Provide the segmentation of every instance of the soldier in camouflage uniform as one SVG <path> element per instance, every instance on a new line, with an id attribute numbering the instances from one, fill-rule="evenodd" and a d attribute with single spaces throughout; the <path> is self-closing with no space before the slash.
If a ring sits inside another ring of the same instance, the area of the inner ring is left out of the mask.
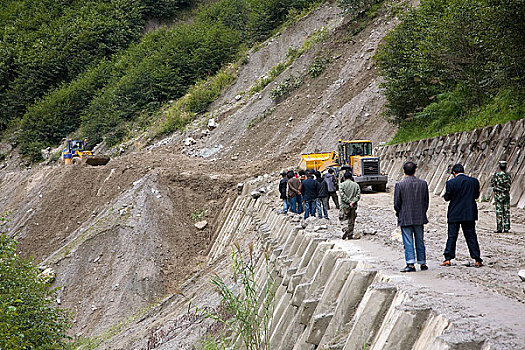
<path id="1" fill-rule="evenodd" d="M 494 174 L 491 180 L 491 185 L 493 188 L 496 216 L 497 224 L 497 229 L 495 232 L 499 233 L 504 232 L 509 232 L 510 228 L 510 198 L 511 176 L 506 171 L 507 161 L 500 161 L 499 164 L 500 171 Z"/>

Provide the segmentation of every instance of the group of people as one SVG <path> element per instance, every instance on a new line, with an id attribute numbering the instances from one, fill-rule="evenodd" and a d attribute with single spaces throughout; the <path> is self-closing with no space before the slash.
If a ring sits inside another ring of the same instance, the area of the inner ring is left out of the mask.
<path id="1" fill-rule="evenodd" d="M 356 239 L 360 238 L 359 234 L 354 234 L 354 226 L 356 217 L 357 205 L 360 198 L 360 186 L 354 182 L 350 171 L 345 172 L 343 176 L 342 183 L 339 185 L 334 169 L 330 168 L 323 174 L 315 170 L 302 170 L 297 173 L 290 171 L 281 173 L 282 178 L 279 185 L 280 197 L 283 202 L 283 208 L 282 212 L 285 214 L 289 211 L 300 214 L 304 213 L 303 217 L 306 219 L 311 216 L 328 219 L 329 200 L 331 197 L 336 207 L 340 211 L 340 219 L 347 220 L 347 224 L 343 231 L 343 239 Z M 338 198 L 337 191 L 340 191 L 340 202 Z"/>
<path id="2" fill-rule="evenodd" d="M 339 209 L 339 203 L 337 193 L 339 186 L 333 169 L 329 169 L 323 176 L 319 171 L 311 170 L 301 170 L 297 173 L 290 171 L 281 173 L 282 178 L 279 185 L 280 197 L 283 201 L 283 213 L 286 214 L 288 210 L 294 213 L 300 214 L 304 213 L 304 219 L 317 214 L 318 217 L 328 219 L 329 200 L 331 197 L 337 209 Z"/>
<path id="3" fill-rule="evenodd" d="M 302 170 L 297 173 L 290 171 L 281 173 L 282 178 L 279 185 L 280 197 L 283 202 L 283 213 L 291 212 L 300 214 L 304 213 L 304 219 L 313 216 L 328 219 L 329 200 L 331 197 L 336 207 L 340 211 L 340 220 L 348 220 L 343 230 L 343 239 L 357 239 L 361 236 L 353 231 L 361 192 L 350 171 L 346 171 L 343 175 L 341 184 L 338 183 L 334 170 L 330 168 L 325 174 L 312 170 Z M 404 179 L 396 183 L 394 191 L 394 209 L 401 229 L 406 265 L 400 272 L 416 272 L 416 263 L 420 265 L 420 270 L 427 270 L 424 236 L 424 225 L 428 223 L 427 212 L 429 205 L 429 194 L 427 182 L 416 177 L 417 164 L 410 161 L 403 164 Z M 453 178 L 447 181 L 444 199 L 449 202 L 447 215 L 448 235 L 443 255 L 444 259 L 440 266 L 451 266 L 451 260 L 455 259 L 456 244 L 460 228 L 463 232 L 471 258 L 475 260 L 474 267 L 482 267 L 483 263 L 474 223 L 479 219 L 476 201 L 480 195 L 480 185 L 478 179 L 466 175 L 464 167 L 460 164 L 455 164 L 451 170 Z M 495 232 L 510 232 L 510 196 L 511 178 L 506 170 L 507 162 L 499 161 L 499 171 L 494 174 L 491 180 L 491 186 L 493 187 L 497 226 Z M 337 190 L 340 194 L 340 202 L 338 199 Z"/>
<path id="4" fill-rule="evenodd" d="M 428 186 L 426 181 L 419 179 L 415 176 L 417 165 L 412 162 L 407 162 L 402 166 L 406 178 L 395 184 L 394 197 L 394 207 L 401 231 L 404 247 L 406 266 L 400 272 L 411 272 L 416 271 L 415 264 L 419 264 L 421 270 L 427 270 L 425 246 L 424 241 L 424 225 L 428 223 L 427 212 L 429 204 Z M 460 228 L 463 232 L 471 258 L 475 260 L 474 267 L 482 267 L 483 263 L 474 223 L 479 219 L 476 201 L 480 195 L 480 184 L 476 178 L 465 175 L 464 167 L 460 164 L 455 164 L 451 171 L 453 178 L 447 181 L 444 199 L 449 202 L 447 214 L 448 232 L 444 253 L 444 260 L 439 266 L 451 266 L 451 260 L 455 258 L 456 250 L 456 244 Z M 510 228 L 510 194 L 511 177 L 506 171 L 506 161 L 499 161 L 499 171 L 491 178 L 496 208 L 497 228 L 495 232 L 509 232 Z"/>

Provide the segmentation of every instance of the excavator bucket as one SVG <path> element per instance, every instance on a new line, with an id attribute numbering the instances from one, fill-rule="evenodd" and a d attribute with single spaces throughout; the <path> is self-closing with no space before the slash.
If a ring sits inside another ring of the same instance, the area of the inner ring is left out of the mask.
<path id="1" fill-rule="evenodd" d="M 89 165 L 94 166 L 98 166 L 105 165 L 109 162 L 110 158 L 109 156 L 99 155 L 83 155 L 82 157 L 82 161 Z"/>

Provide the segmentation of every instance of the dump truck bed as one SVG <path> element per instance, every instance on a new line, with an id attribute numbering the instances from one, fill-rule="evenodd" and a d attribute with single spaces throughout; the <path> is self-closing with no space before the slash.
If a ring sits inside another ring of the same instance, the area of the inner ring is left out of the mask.
<path id="1" fill-rule="evenodd" d="M 299 165 L 299 169 L 309 170 L 313 169 L 314 170 L 323 171 L 327 168 L 331 166 L 337 166 L 336 159 L 335 151 L 329 151 L 331 152 L 307 153 L 301 155 L 301 161 Z"/>

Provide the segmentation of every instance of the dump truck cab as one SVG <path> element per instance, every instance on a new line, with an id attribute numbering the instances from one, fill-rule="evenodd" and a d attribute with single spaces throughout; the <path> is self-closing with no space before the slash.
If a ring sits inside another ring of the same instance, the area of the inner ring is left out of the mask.
<path id="1" fill-rule="evenodd" d="M 371 186 L 374 191 L 385 191 L 388 179 L 386 175 L 381 172 L 380 161 L 379 157 L 373 156 L 372 149 L 372 142 L 369 140 L 357 140 L 343 141 L 341 138 L 338 142 L 337 161 L 340 171 L 342 170 L 351 169 L 354 179 L 354 181 L 362 187 Z"/>

